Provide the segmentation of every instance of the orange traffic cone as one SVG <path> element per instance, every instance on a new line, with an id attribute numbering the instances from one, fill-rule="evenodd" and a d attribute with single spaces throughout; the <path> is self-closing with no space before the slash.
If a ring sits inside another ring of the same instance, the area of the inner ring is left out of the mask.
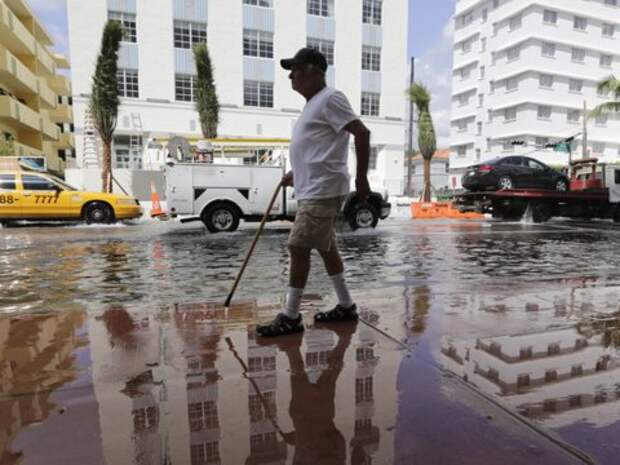
<path id="1" fill-rule="evenodd" d="M 150 184 L 151 186 L 151 195 L 152 207 L 150 213 L 151 217 L 158 217 L 163 215 L 164 213 L 161 207 L 159 194 L 157 192 L 153 180 Z"/>

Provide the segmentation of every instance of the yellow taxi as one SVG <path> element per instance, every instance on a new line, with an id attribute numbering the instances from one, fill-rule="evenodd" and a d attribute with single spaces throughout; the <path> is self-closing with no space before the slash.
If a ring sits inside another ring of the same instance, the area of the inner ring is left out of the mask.
<path id="1" fill-rule="evenodd" d="M 48 173 L 14 170 L 1 170 L 0 175 L 0 223 L 6 223 L 19 220 L 82 220 L 88 223 L 111 223 L 117 221 L 137 218 L 142 215 L 143 210 L 137 199 L 125 195 L 89 192 L 77 190 L 60 179 Z"/>

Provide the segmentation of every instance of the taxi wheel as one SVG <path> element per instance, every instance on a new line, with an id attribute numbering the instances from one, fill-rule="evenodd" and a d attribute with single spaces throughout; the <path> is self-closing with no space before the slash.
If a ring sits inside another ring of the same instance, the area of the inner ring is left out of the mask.
<path id="1" fill-rule="evenodd" d="M 96 223 L 103 224 L 112 223 L 114 220 L 114 215 L 112 210 L 110 206 L 105 203 L 101 202 L 92 202 L 85 207 L 83 216 L 85 221 L 89 224 Z"/>

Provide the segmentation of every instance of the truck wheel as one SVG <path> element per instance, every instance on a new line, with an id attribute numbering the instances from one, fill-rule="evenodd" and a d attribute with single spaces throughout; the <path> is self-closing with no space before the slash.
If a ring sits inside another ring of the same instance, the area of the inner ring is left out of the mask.
<path id="1" fill-rule="evenodd" d="M 512 178 L 508 176 L 501 176 L 498 181 L 498 188 L 501 190 L 510 190 L 514 188 L 514 184 Z"/>
<path id="2" fill-rule="evenodd" d="M 108 224 L 114 222 L 114 215 L 113 211 L 110 206 L 103 202 L 92 202 L 85 207 L 83 217 L 87 224 Z"/>
<path id="3" fill-rule="evenodd" d="M 227 204 L 216 204 L 209 207 L 202 213 L 201 218 L 210 233 L 228 232 L 232 232 L 238 229 L 240 218 L 239 212 L 234 206 Z"/>
<path id="4" fill-rule="evenodd" d="M 536 202 L 532 204 L 532 218 L 535 223 L 543 223 L 548 221 L 552 217 L 552 213 L 551 208 L 546 202 Z"/>
<path id="5" fill-rule="evenodd" d="M 375 208 L 369 202 L 360 202 L 353 206 L 347 218 L 351 229 L 356 230 L 362 228 L 375 228 L 378 222 L 379 216 Z"/>

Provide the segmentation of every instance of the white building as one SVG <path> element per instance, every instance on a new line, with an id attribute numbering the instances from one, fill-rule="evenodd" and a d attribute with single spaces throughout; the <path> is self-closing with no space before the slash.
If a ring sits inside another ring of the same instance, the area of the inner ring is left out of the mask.
<path id="1" fill-rule="evenodd" d="M 456 2 L 451 128 L 451 182 L 459 186 L 463 168 L 477 162 L 509 154 L 530 154 L 544 162 L 555 165 L 566 164 L 568 155 L 542 149 L 544 145 L 582 132 L 584 100 L 590 110 L 611 97 L 597 94 L 596 86 L 601 79 L 620 72 L 620 0 L 460 0 Z M 617 160 L 620 153 L 620 121 L 604 118 L 590 119 L 587 124 L 588 139 L 585 153 L 608 161 Z M 578 136 L 573 152 L 577 158 L 582 156 L 582 139 Z M 511 140 L 524 140 L 526 145 L 513 147 Z"/>
<path id="2" fill-rule="evenodd" d="M 117 168 L 139 168 L 142 148 L 149 138 L 167 139 L 176 134 L 194 140 L 200 137 L 200 124 L 192 102 L 195 71 L 191 45 L 205 40 L 208 44 L 214 68 L 216 86 L 221 107 L 219 138 L 288 139 L 304 103 L 303 98 L 291 89 L 287 72 L 279 67 L 279 59 L 292 56 L 300 47 L 317 46 L 327 57 L 330 65 L 327 75 L 328 84 L 341 89 L 372 132 L 373 156 L 370 177 L 394 194 L 402 193 L 404 177 L 404 122 L 403 93 L 406 86 L 408 0 L 138 0 L 69 0 L 68 9 L 78 167 L 96 166 L 99 158 L 85 136 L 87 103 L 103 28 L 108 19 L 117 19 L 125 25 L 126 33 L 119 55 L 119 81 L 122 97 L 114 148 L 114 163 Z"/>

